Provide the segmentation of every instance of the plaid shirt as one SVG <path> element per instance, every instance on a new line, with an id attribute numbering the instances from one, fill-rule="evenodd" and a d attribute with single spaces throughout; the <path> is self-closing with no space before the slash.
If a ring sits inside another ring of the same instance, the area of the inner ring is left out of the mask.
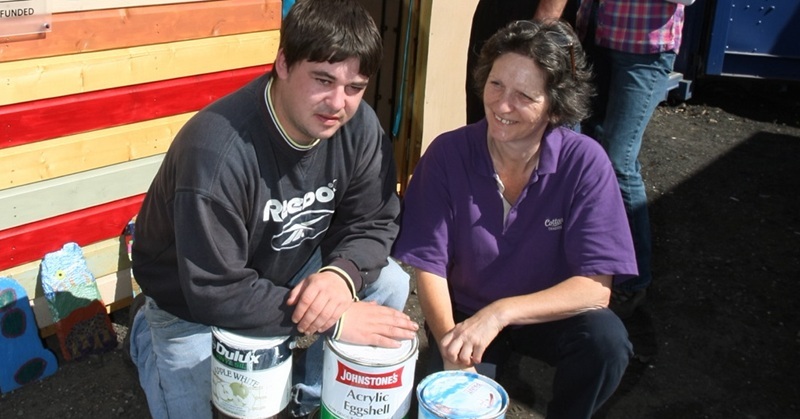
<path id="1" fill-rule="evenodd" d="M 668 2 L 664 0 L 581 0 L 576 22 L 579 35 L 584 39 L 589 27 L 593 2 L 598 2 L 597 9 L 595 39 L 597 45 L 618 51 L 638 54 L 657 53 L 673 50 L 677 55 L 681 43 L 684 18 L 684 5 Z"/>

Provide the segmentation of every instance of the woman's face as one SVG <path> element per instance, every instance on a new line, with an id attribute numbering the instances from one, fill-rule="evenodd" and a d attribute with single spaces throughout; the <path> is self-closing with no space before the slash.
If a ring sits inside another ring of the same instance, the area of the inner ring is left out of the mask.
<path id="1" fill-rule="evenodd" d="M 488 136 L 496 142 L 526 141 L 539 141 L 548 125 L 550 104 L 545 91 L 546 86 L 545 73 L 532 59 L 515 53 L 506 53 L 496 59 L 488 76 L 483 92 L 483 98 L 488 126 Z"/>

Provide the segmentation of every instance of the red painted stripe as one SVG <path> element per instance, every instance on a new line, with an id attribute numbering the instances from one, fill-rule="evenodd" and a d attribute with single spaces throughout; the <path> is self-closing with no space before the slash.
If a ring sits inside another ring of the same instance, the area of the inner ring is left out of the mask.
<path id="1" fill-rule="evenodd" d="M 125 227 L 132 217 L 137 214 L 145 195 L 138 195 L 40 221 L 0 231 L 0 270 L 6 269 L 43 258 L 45 254 L 61 249 L 65 243 L 75 242 L 82 247 L 100 241 L 122 235 Z"/>
<path id="2" fill-rule="evenodd" d="M 199 110 L 206 105 L 245 84 L 256 77 L 270 70 L 272 65 L 264 65 L 136 85 L 8 105 L 0 107 L 0 148 L 9 147 L 83 132 L 122 125 Z"/>

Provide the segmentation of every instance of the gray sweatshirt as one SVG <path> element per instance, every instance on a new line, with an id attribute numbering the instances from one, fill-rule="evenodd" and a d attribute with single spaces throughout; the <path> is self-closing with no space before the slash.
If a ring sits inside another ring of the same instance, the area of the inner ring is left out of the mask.
<path id="1" fill-rule="evenodd" d="M 397 217 L 399 210 L 392 146 L 372 109 L 362 101 L 354 117 L 329 139 L 320 141 L 312 150 L 300 151 L 289 145 L 273 119 L 264 94 L 270 75 L 265 75 L 213 103 L 191 118 L 177 135 L 147 193 L 136 222 L 132 273 L 145 294 L 154 299 L 160 308 L 189 321 L 268 336 L 299 334 L 290 319 L 293 308 L 284 303 L 290 289 L 285 285 L 306 262 L 316 247 L 320 249 L 324 266 L 333 265 L 348 272 L 358 290 L 376 279 L 387 258 L 398 230 Z"/>

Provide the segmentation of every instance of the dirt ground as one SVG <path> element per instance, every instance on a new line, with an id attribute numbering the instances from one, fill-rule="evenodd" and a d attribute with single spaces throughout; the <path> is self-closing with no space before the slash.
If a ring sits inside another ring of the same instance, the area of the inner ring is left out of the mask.
<path id="1" fill-rule="evenodd" d="M 648 293 L 648 304 L 626 322 L 636 353 L 617 392 L 594 418 L 758 418 L 800 418 L 800 320 L 797 313 L 800 288 L 800 166 L 796 161 L 800 155 L 800 85 L 752 80 L 710 79 L 697 82 L 692 100 L 679 104 L 661 104 L 649 126 L 641 157 L 650 200 L 654 240 L 654 281 Z M 61 365 L 56 375 L 0 396 L 0 418 L 148 418 L 144 397 L 118 350 Z M 553 368 L 530 359 L 520 359 L 516 374 L 497 379 L 513 397 L 506 418 L 542 418 L 545 411 Z M 112 315 L 120 340 L 126 334 L 127 308 Z M 422 321 L 416 297 L 413 293 L 406 310 L 416 319 Z M 427 342 L 422 338 L 420 359 L 425 357 Z M 410 416 L 417 416 L 414 404 Z"/>

